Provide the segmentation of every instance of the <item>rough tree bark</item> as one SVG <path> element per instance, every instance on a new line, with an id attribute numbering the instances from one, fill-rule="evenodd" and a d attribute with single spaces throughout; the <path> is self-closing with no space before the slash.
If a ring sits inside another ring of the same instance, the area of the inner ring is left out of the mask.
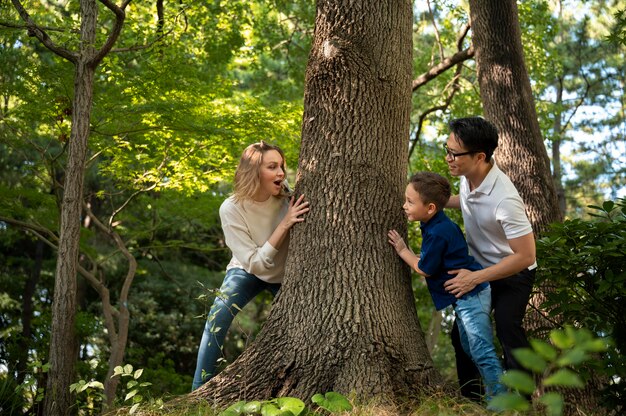
<path id="1" fill-rule="evenodd" d="M 93 98 L 93 84 L 95 68 L 77 61 L 75 69 L 74 98 L 72 112 L 72 123 L 64 185 L 60 225 L 59 245 L 55 280 L 50 349 L 50 369 L 45 398 L 45 415 L 62 415 L 69 414 L 69 409 L 72 404 L 69 387 L 74 375 L 74 367 L 76 359 L 73 348 L 68 348 L 68 343 L 74 344 L 75 336 L 74 326 L 76 309 L 76 286 L 82 206 L 84 174 L 91 109 Z M 94 2 L 90 15 L 97 20 L 97 6 Z M 91 40 L 90 46 L 95 39 L 95 20 L 94 20 Z M 83 26 L 88 21 L 83 14 Z M 87 36 L 84 41 L 90 41 Z"/>
<path id="2" fill-rule="evenodd" d="M 527 213 L 536 233 L 542 232 L 548 224 L 562 219 L 558 206 L 555 187 L 551 177 L 549 159 L 541 134 L 528 74 L 525 66 L 516 0 L 470 0 L 470 12 L 477 67 L 477 74 L 484 111 L 484 116 L 496 125 L 500 133 L 500 144 L 496 152 L 496 160 L 499 166 L 511 179 L 516 186 L 527 207 Z"/>
<path id="3" fill-rule="evenodd" d="M 392 227 L 406 232 L 406 221 L 401 210 L 406 177 L 407 141 L 411 100 L 411 51 L 412 3 L 407 0 L 366 0 L 347 2 L 320 0 L 317 4 L 316 28 L 306 74 L 305 102 L 297 190 L 311 201 L 311 210 L 304 221 L 291 231 L 290 251 L 284 284 L 265 325 L 254 344 L 223 372 L 192 394 L 222 405 L 240 399 L 262 399 L 288 395 L 308 400 L 313 394 L 333 391 L 367 397 L 375 395 L 404 395 L 437 387 L 442 381 L 431 361 L 416 314 L 408 272 L 387 242 L 386 233 Z"/>

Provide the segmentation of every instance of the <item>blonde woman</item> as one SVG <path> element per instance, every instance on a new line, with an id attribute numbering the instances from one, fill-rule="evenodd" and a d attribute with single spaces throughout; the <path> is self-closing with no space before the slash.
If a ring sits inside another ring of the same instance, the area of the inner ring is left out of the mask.
<path id="1" fill-rule="evenodd" d="M 232 252 L 232 258 L 226 269 L 226 275 L 208 316 L 199 350 L 192 389 L 195 390 L 215 375 L 218 360 L 222 354 L 222 346 L 228 330 L 236 313 L 261 292 L 266 289 L 276 296 L 282 281 L 287 253 L 289 231 L 294 224 L 304 221 L 303 215 L 310 210 L 302 195 L 296 200 L 288 197 L 288 190 L 285 180 L 285 157 L 280 148 L 261 141 L 250 145 L 244 150 L 235 173 L 233 195 L 226 199 L 221 206 L 219 212 L 226 244 Z"/>

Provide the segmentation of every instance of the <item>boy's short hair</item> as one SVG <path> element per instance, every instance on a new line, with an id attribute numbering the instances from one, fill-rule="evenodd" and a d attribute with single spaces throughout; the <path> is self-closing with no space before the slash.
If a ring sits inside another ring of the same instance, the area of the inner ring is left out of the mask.
<path id="1" fill-rule="evenodd" d="M 423 203 L 427 204 L 431 203 L 435 204 L 437 211 L 441 211 L 447 203 L 451 195 L 451 187 L 449 181 L 441 175 L 431 172 L 417 172 L 410 178 L 409 182 L 413 187 L 413 188 L 419 195 Z"/>
<path id="2" fill-rule="evenodd" d="M 455 119 L 449 122 L 449 128 L 456 138 L 461 141 L 468 151 L 475 152 L 483 152 L 486 156 L 486 162 L 489 162 L 494 152 L 498 145 L 498 130 L 493 124 L 481 117 L 471 117 Z"/>

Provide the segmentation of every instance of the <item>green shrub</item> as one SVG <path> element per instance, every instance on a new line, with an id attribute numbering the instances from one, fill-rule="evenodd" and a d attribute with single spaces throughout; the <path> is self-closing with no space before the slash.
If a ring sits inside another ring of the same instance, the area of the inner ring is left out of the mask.
<path id="1" fill-rule="evenodd" d="M 563 396 L 553 388 L 583 388 L 586 384 L 580 370 L 587 363 L 594 360 L 594 355 L 607 349 L 609 344 L 606 339 L 594 337 L 588 329 L 576 329 L 567 325 L 563 330 L 559 329 L 550 332 L 550 343 L 535 339 L 530 340 L 531 348 L 520 348 L 513 352 L 516 359 L 536 377 L 519 370 L 509 370 L 502 376 L 502 381 L 512 392 L 500 394 L 493 399 L 489 405 L 494 409 L 526 411 L 532 408 L 538 409 L 542 408 L 547 416 L 559 416 L 563 414 L 565 403 Z M 532 395 L 538 398 L 530 403 L 528 398 Z"/>
<path id="2" fill-rule="evenodd" d="M 597 336 L 610 337 L 614 343 L 602 356 L 603 362 L 595 370 L 601 372 L 609 381 L 604 402 L 609 408 L 622 404 L 626 396 L 626 363 L 622 356 L 626 348 L 626 305 L 624 301 L 626 294 L 626 199 L 621 198 L 615 202 L 607 201 L 600 206 L 591 206 L 593 220 L 574 219 L 555 224 L 537 243 L 537 256 L 540 261 L 537 282 L 553 289 L 544 291 L 546 299 L 542 306 L 556 321 L 590 329 Z"/>

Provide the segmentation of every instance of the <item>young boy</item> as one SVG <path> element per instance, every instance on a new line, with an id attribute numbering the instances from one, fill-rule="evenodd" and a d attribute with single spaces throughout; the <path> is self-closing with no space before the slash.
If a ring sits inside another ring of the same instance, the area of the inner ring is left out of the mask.
<path id="1" fill-rule="evenodd" d="M 468 252 L 468 247 L 461 229 L 447 217 L 443 210 L 451 195 L 450 183 L 443 177 L 431 172 L 419 172 L 412 176 L 406 188 L 403 208 L 409 221 L 419 221 L 423 239 L 420 257 L 416 256 L 395 229 L 388 232 L 389 241 L 401 258 L 415 271 L 426 278 L 427 285 L 435 306 L 438 311 L 452 304 L 457 316 L 463 348 L 475 363 L 485 384 L 487 401 L 505 389 L 499 380 L 503 370 L 495 351 L 490 315 L 491 305 L 491 290 L 489 284 L 482 283 L 458 299 L 444 288 L 444 283 L 454 277 L 446 271 L 462 269 L 479 270 L 483 268 Z"/>

